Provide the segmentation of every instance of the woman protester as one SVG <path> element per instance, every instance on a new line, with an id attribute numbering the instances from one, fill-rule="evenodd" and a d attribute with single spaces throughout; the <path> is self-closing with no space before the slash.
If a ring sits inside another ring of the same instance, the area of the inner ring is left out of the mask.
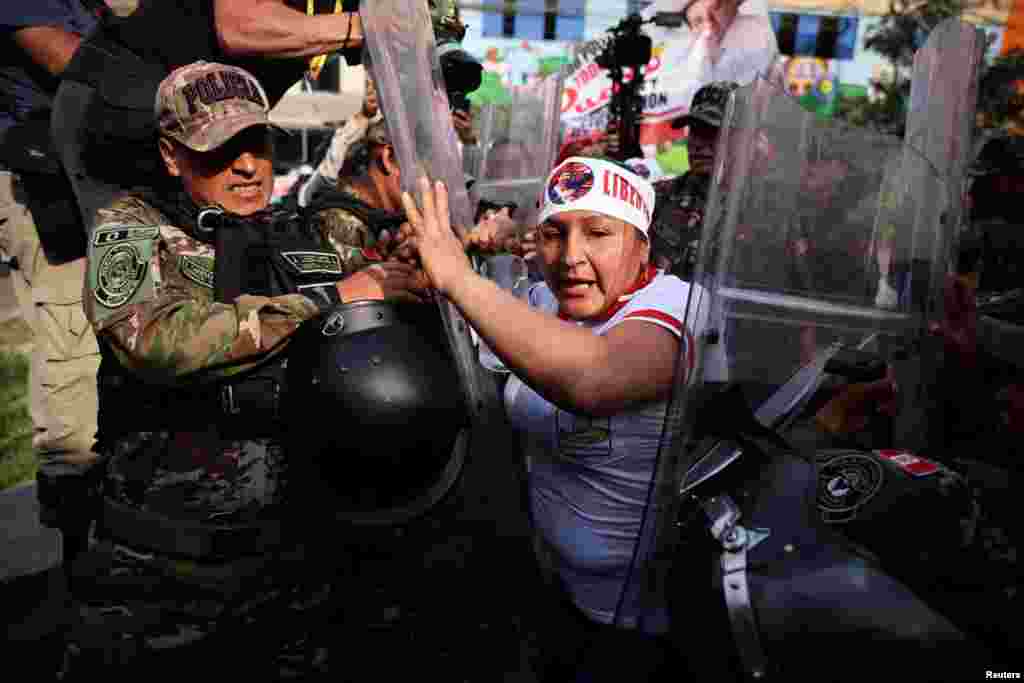
<path id="1" fill-rule="evenodd" d="M 655 199 L 652 185 L 625 167 L 608 161 L 573 156 L 560 164 L 547 179 L 536 234 L 536 253 L 546 280 L 533 286 L 525 302 L 473 271 L 462 244 L 450 227 L 447 188 L 421 181 L 421 212 L 407 192 L 402 196 L 409 222 L 403 229 L 404 248 L 414 251 L 435 290 L 450 299 L 512 374 L 503 393 L 509 421 L 521 433 L 529 465 L 528 483 L 531 514 L 542 544 L 555 570 L 563 612 L 548 624 L 554 635 L 541 645 L 550 662 L 561 661 L 570 669 L 550 672 L 552 681 L 655 680 L 681 672 L 666 639 L 667 611 L 621 600 L 641 527 L 677 361 L 693 370 L 694 337 L 702 323 L 683 326 L 690 285 L 651 266 L 648 232 Z"/>

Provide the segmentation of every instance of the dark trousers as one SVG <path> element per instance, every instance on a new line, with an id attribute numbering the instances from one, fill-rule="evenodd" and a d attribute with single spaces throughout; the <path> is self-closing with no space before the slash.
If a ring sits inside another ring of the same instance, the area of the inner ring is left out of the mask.
<path id="1" fill-rule="evenodd" d="M 541 683 L 622 683 L 626 681 L 642 681 L 651 683 L 686 680 L 688 675 L 686 662 L 667 637 L 647 634 L 634 629 L 625 629 L 592 620 L 574 605 L 564 588 L 558 587 L 550 590 L 549 599 L 543 600 L 538 617 L 538 628 L 540 659 L 538 678 Z"/>

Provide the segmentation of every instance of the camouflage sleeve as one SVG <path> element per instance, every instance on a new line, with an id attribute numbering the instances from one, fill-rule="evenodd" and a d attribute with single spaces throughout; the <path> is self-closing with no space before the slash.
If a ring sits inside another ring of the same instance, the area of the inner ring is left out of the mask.
<path id="1" fill-rule="evenodd" d="M 340 208 L 330 208 L 318 212 L 313 218 L 313 224 L 320 235 L 340 256 L 345 278 L 381 258 L 374 248 L 374 242 L 367 225 L 350 212 Z"/>
<path id="2" fill-rule="evenodd" d="M 171 383 L 219 378 L 242 372 L 279 350 L 302 322 L 318 313 L 317 305 L 305 296 L 294 294 L 274 298 L 243 295 L 229 305 L 213 301 L 214 249 L 209 245 L 196 241 L 140 201 L 131 199 L 120 201 L 102 213 L 89 247 L 85 302 L 86 313 L 98 336 L 107 341 L 125 367 L 153 381 Z"/>

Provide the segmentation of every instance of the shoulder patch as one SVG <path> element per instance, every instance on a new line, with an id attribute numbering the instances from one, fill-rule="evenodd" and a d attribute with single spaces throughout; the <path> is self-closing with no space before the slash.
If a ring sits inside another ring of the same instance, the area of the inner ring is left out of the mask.
<path id="1" fill-rule="evenodd" d="M 337 253 L 310 251 L 292 251 L 290 252 L 281 252 L 282 258 L 300 274 L 327 274 L 340 275 L 344 274 L 341 265 L 341 260 Z"/>
<path id="2" fill-rule="evenodd" d="M 183 276 L 192 281 L 202 286 L 212 289 L 214 288 L 214 259 L 210 257 L 190 255 L 183 255 L 179 257 L 179 267 Z"/>
<path id="3" fill-rule="evenodd" d="M 104 249 L 92 275 L 93 291 L 97 301 L 106 308 L 111 309 L 119 308 L 130 302 L 139 290 L 146 278 L 149 268 L 152 249 L 152 241 L 121 241 Z"/>

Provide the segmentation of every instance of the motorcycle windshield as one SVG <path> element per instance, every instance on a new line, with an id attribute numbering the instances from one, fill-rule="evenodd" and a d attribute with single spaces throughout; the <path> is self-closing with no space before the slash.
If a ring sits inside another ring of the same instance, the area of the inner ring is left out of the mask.
<path id="1" fill-rule="evenodd" d="M 756 422 L 773 428 L 812 393 L 831 352 L 839 345 L 890 354 L 915 353 L 936 315 L 948 262 L 947 247 L 953 196 L 937 168 L 917 149 L 900 139 L 842 125 L 805 110 L 796 99 L 765 79 L 757 79 L 731 95 L 718 136 L 695 273 L 686 306 L 685 324 L 695 335 L 677 362 L 675 388 L 668 408 L 640 543 L 622 599 L 623 610 L 638 603 L 640 613 L 650 614 L 663 593 L 664 568 L 672 561 L 672 533 L 680 492 L 694 476 L 687 476 L 709 441 L 700 432 L 702 424 L 728 428 Z M 713 416 L 697 413 L 701 399 L 720 383 L 738 384 L 750 409 L 749 415 Z M 705 460 L 700 467 L 703 476 L 721 471 Z M 625 625 L 631 616 L 624 611 L 616 617 Z M 721 465 L 727 467 L 729 453 L 721 453 Z"/>
<path id="2" fill-rule="evenodd" d="M 473 214 L 466 186 L 457 139 L 435 44 L 435 37 L 427 2 L 402 0 L 363 0 L 360 9 L 366 39 L 367 65 L 375 82 L 389 137 L 398 162 L 401 187 L 419 201 L 419 182 L 423 178 L 442 181 L 447 185 L 453 227 L 462 234 L 473 226 Z M 480 371 L 468 325 L 449 301 L 439 297 L 439 305 L 471 412 L 478 419 L 482 418 L 489 396 Z"/>
<path id="3" fill-rule="evenodd" d="M 517 206 L 515 216 L 525 227 L 534 227 L 538 213 L 538 201 L 546 176 L 551 170 L 558 150 L 560 130 L 559 114 L 562 92 L 562 74 L 554 74 L 533 85 L 513 90 L 508 102 L 487 104 L 481 110 L 479 120 L 480 134 L 477 166 L 471 173 L 477 180 L 472 190 L 479 200 L 497 204 L 513 203 Z"/>

